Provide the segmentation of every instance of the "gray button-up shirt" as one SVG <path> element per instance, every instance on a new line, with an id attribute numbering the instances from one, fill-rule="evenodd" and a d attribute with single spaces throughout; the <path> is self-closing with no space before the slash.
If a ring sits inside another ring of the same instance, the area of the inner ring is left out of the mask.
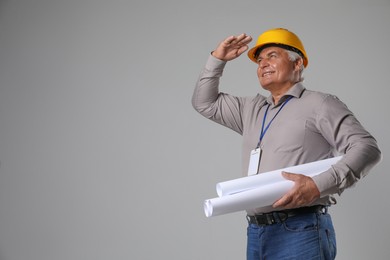
<path id="1" fill-rule="evenodd" d="M 204 116 L 235 131 L 243 136 L 242 157 L 242 174 L 247 175 L 250 151 L 256 148 L 259 141 L 260 133 L 266 108 L 269 104 L 266 120 L 266 125 L 275 115 L 286 98 L 292 96 L 291 100 L 287 103 L 273 121 L 262 139 L 261 146 L 262 151 L 259 169 L 260 173 L 324 159 L 339 155 L 343 155 L 342 159 L 328 170 L 312 178 L 321 192 L 321 198 L 312 204 L 334 205 L 336 201 L 332 194 L 340 194 L 347 188 L 352 186 L 360 179 L 365 176 L 372 167 L 380 161 L 381 153 L 374 138 L 359 122 L 345 104 L 333 95 L 308 90 L 300 83 L 293 86 L 285 95 L 277 105 L 273 103 L 272 96 L 266 97 L 259 94 L 253 97 L 236 97 L 219 91 L 219 81 L 226 63 L 210 55 L 205 67 L 201 73 L 196 85 L 192 99 L 192 103 L 195 109 Z M 248 214 L 261 213 L 254 209 L 250 209 Z"/>

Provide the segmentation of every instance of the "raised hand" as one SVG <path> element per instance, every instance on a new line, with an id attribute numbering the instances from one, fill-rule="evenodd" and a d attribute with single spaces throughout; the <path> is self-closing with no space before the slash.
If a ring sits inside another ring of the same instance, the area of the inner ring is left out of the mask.
<path id="1" fill-rule="evenodd" d="M 222 41 L 212 53 L 213 56 L 221 60 L 228 61 L 232 60 L 238 57 L 248 49 L 248 43 L 252 41 L 252 37 L 245 34 L 242 34 L 238 36 L 231 36 Z"/>

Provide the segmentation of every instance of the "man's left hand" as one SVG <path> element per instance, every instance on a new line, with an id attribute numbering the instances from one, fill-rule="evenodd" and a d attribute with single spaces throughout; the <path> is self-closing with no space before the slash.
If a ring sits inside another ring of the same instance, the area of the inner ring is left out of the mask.
<path id="1" fill-rule="evenodd" d="M 274 203 L 273 206 L 275 208 L 280 208 L 287 209 L 296 208 L 300 207 L 307 206 L 320 197 L 320 193 L 316 185 L 313 180 L 309 177 L 301 174 L 297 174 L 285 172 L 282 172 L 283 177 L 286 179 L 294 182 L 293 188 L 281 198 Z"/>

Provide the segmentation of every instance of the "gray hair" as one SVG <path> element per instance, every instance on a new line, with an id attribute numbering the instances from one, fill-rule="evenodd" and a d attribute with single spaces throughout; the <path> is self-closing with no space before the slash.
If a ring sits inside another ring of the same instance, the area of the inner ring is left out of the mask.
<path id="1" fill-rule="evenodd" d="M 295 52 L 290 50 L 286 50 L 290 61 L 294 62 L 298 59 L 300 58 L 304 59 L 299 54 Z M 304 66 L 302 62 L 300 69 L 299 81 L 302 82 L 304 79 L 303 75 L 304 71 Z"/>

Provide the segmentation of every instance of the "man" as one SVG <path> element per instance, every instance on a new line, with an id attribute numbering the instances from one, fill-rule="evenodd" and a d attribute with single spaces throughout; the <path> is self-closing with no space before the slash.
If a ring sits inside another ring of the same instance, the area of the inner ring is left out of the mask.
<path id="1" fill-rule="evenodd" d="M 294 182 L 293 188 L 273 204 L 269 211 L 262 208 L 247 209 L 248 228 L 247 259 L 334 259 L 336 254 L 336 242 L 332 221 L 327 209 L 331 205 L 337 203 L 332 194 L 340 194 L 367 174 L 370 169 L 381 160 L 381 153 L 374 138 L 363 127 L 348 108 L 336 96 L 306 89 L 303 85 L 303 72 L 308 64 L 308 57 L 302 43 L 296 34 L 282 28 L 268 30 L 260 35 L 255 46 L 248 51 L 248 57 L 258 65 L 257 74 L 261 86 L 271 94 L 267 97 L 259 94 L 253 97 L 236 97 L 219 91 L 219 81 L 226 63 L 238 57 L 247 50 L 252 38 L 245 34 L 229 37 L 222 41 L 211 54 L 199 78 L 193 95 L 192 102 L 195 109 L 204 116 L 237 132 L 243 136 L 242 171 L 244 175 L 250 175 L 329 158 L 338 155 L 343 155 L 342 159 L 326 171 L 312 178 L 300 174 L 282 173 L 285 178 Z"/>

